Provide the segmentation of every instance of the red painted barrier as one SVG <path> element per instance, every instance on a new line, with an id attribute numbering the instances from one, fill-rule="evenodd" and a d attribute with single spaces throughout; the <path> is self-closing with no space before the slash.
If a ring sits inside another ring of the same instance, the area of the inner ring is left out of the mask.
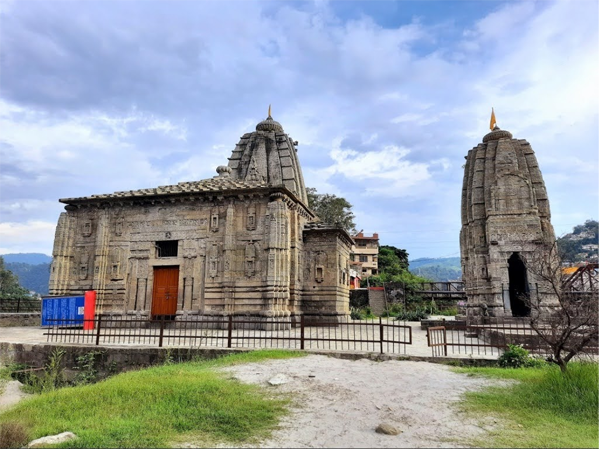
<path id="1" fill-rule="evenodd" d="M 95 309 L 96 301 L 96 291 L 91 290 L 85 292 L 84 301 L 84 321 L 83 330 L 93 330 L 94 328 Z"/>

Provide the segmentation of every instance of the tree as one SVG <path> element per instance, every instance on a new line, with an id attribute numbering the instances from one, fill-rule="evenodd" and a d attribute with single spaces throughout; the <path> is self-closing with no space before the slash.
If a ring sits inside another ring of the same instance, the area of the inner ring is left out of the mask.
<path id="1" fill-rule="evenodd" d="M 351 234 L 356 234 L 356 226 L 354 222 L 355 217 L 351 210 L 352 206 L 345 198 L 336 196 L 331 194 L 318 194 L 315 188 L 307 188 L 307 192 L 309 207 L 318 217 L 322 222 L 337 226 L 344 229 Z"/>
<path id="2" fill-rule="evenodd" d="M 0 255 L 0 298 L 18 298 L 29 297 L 29 291 L 19 285 L 19 280 L 10 270 L 6 269 L 4 264 L 4 260 Z"/>
<path id="3" fill-rule="evenodd" d="M 527 269 L 536 279 L 543 292 L 548 292 L 558 301 L 554 307 L 537 294 L 525 299 L 531 309 L 530 322 L 532 328 L 551 351 L 550 362 L 557 364 L 564 373 L 570 361 L 593 343 L 597 346 L 599 329 L 598 314 L 598 285 L 592 286 L 592 291 L 584 293 L 575 293 L 570 291 L 563 282 L 561 260 L 556 243 L 544 247 L 530 255 L 525 263 Z"/>
<path id="4" fill-rule="evenodd" d="M 399 274 L 404 270 L 408 270 L 409 265 L 408 258 L 408 254 L 406 250 L 387 245 L 383 245 L 379 247 L 378 264 L 379 270 L 395 275 Z"/>

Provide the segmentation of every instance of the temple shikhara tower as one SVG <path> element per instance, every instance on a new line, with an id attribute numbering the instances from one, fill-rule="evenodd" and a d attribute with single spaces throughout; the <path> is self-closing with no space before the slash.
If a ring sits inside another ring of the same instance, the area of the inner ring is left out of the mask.
<path id="1" fill-rule="evenodd" d="M 92 289 L 97 291 L 99 312 L 125 313 L 145 317 L 163 317 L 231 314 L 275 317 L 326 316 L 330 319 L 349 313 L 349 255 L 353 241 L 344 230 L 315 223 L 315 216 L 309 207 L 295 142 L 284 131 L 281 125 L 272 119 L 269 107 L 269 117 L 257 125 L 254 132 L 244 134 L 234 149 L 227 165 L 217 167 L 217 176 L 206 180 L 184 182 L 174 185 L 86 197 L 61 199 L 66 211 L 60 215 L 56 232 L 50 281 L 50 295 L 76 295 Z"/>
<path id="2" fill-rule="evenodd" d="M 462 192 L 460 245 L 463 278 L 468 299 L 467 310 L 469 316 L 489 315 L 494 316 L 527 316 L 530 312 L 527 299 L 534 295 L 539 296 L 543 304 L 551 305 L 557 300 L 526 266 L 526 262 L 535 258 L 556 240 L 550 220 L 550 207 L 547 193 L 534 151 L 526 140 L 513 138 L 512 134 L 497 127 L 493 111 L 490 126 L 492 131 L 483 137 L 483 142 L 469 151 L 466 160 Z"/>

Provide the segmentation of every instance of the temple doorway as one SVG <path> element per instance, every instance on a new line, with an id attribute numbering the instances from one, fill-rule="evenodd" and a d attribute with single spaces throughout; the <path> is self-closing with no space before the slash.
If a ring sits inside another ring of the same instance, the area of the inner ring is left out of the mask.
<path id="1" fill-rule="evenodd" d="M 509 286 L 510 304 L 513 317 L 526 317 L 530 315 L 531 310 L 528 304 L 528 302 L 530 295 L 529 286 L 527 278 L 527 270 L 522 258 L 518 252 L 514 252 L 508 260 L 509 282 Z"/>
<path id="2" fill-rule="evenodd" d="M 154 278 L 152 302 L 152 308 L 151 313 L 153 318 L 174 318 L 177 310 L 178 289 L 179 279 L 179 266 L 169 266 L 165 267 L 154 267 Z"/>

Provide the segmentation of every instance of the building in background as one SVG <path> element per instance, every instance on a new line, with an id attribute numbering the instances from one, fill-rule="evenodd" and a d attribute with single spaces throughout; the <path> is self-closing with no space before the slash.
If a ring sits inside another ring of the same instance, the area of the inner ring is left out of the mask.
<path id="1" fill-rule="evenodd" d="M 350 285 L 350 289 L 356 289 L 360 288 L 360 284 L 362 277 L 362 267 L 361 263 L 351 260 L 349 262 Z"/>
<path id="2" fill-rule="evenodd" d="M 365 236 L 362 231 L 353 237 L 355 245 L 352 249 L 353 258 L 352 259 L 354 263 L 360 263 L 361 266 L 360 271 L 362 275 L 361 278 L 366 278 L 366 277 L 378 274 L 378 263 L 379 241 L 378 233 L 375 233 L 371 236 Z"/>

